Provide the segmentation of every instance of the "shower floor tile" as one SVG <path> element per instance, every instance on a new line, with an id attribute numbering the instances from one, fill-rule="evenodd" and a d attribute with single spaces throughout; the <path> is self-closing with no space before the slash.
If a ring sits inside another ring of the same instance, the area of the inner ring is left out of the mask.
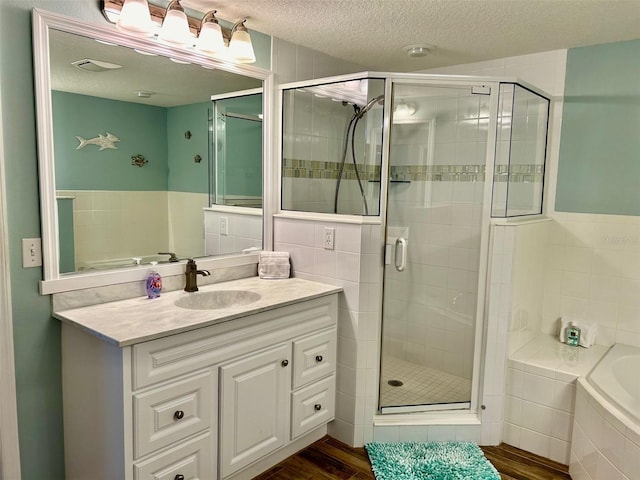
<path id="1" fill-rule="evenodd" d="M 387 356 L 383 359 L 382 368 L 381 397 L 381 406 L 399 406 L 469 402 L 471 397 L 471 380 L 431 368 Z M 402 386 L 391 386 L 388 381 L 402 381 Z"/>

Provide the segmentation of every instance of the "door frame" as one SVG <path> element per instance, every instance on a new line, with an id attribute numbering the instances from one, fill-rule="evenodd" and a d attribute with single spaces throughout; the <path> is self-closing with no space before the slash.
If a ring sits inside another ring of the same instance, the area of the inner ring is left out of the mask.
<path id="1" fill-rule="evenodd" d="M 21 478 L 17 414 L 13 336 L 12 321 L 12 310 L 11 297 L 7 209 L 5 182 L 5 161 L 3 135 L 2 115 L 0 113 L 0 478 L 10 480 L 17 480 Z M 1 98 L 2 89 L 0 83 L 0 112 L 2 112 Z"/>
<path id="2" fill-rule="evenodd" d="M 382 351 L 384 324 L 384 270 L 390 265 L 383 265 L 383 293 L 381 299 L 380 365 L 378 372 L 378 415 L 383 416 L 389 413 L 409 413 L 414 414 L 418 412 L 455 415 L 461 412 L 477 417 L 479 413 L 480 400 L 482 393 L 483 359 L 486 353 L 483 340 L 487 319 L 486 305 L 487 277 L 489 266 L 489 239 L 493 182 L 489 173 L 486 173 L 483 196 L 480 255 L 474 334 L 474 349 L 470 403 L 451 404 L 452 409 L 443 409 L 438 406 L 434 407 L 421 405 L 417 407 L 386 407 L 383 413 L 381 403 Z M 459 88 L 479 86 L 489 87 L 489 120 L 485 161 L 485 172 L 494 172 L 499 88 L 502 79 L 498 78 L 419 74 L 388 74 L 384 98 L 393 99 L 394 85 L 420 85 L 445 88 L 450 87 Z M 388 142 L 383 150 L 383 170 L 387 173 L 382 179 L 381 195 L 384 195 L 383 208 L 383 219 L 385 246 L 388 233 L 388 212 L 390 172 L 391 127 L 392 117 L 391 107 L 385 110 L 384 135 Z"/>

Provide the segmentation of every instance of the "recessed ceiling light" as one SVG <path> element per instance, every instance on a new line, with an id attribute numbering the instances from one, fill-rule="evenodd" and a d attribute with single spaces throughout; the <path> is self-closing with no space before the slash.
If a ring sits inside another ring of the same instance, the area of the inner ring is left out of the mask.
<path id="1" fill-rule="evenodd" d="M 410 44 L 412 45 L 407 45 L 403 47 L 403 51 L 410 57 L 414 58 L 418 58 L 425 57 L 430 54 L 430 53 L 433 48 L 433 46 L 426 44 Z"/>

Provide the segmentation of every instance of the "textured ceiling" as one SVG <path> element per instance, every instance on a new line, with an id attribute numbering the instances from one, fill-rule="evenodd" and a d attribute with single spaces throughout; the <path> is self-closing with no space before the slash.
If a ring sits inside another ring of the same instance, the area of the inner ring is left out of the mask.
<path id="1" fill-rule="evenodd" d="M 220 18 L 232 21 L 248 16 L 247 27 L 360 65 L 370 70 L 414 71 L 441 66 L 459 64 L 538 52 L 640 38 L 640 0 L 182 0 L 183 6 L 202 12 L 217 8 Z M 434 45 L 432 55 L 419 59 L 411 59 L 401 50 L 404 45 L 420 43 Z"/>

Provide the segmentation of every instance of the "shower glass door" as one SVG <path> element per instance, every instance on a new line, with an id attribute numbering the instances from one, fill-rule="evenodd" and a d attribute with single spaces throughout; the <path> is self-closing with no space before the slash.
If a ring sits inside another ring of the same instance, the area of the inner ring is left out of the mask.
<path id="1" fill-rule="evenodd" d="M 469 409 L 471 401 L 482 228 L 490 102 L 489 88 L 479 86 L 437 86 L 426 84 L 394 83 L 392 90 L 392 121 L 390 131 L 390 158 L 384 286 L 382 348 L 380 387 L 380 409 L 382 413 L 458 409 Z"/>

